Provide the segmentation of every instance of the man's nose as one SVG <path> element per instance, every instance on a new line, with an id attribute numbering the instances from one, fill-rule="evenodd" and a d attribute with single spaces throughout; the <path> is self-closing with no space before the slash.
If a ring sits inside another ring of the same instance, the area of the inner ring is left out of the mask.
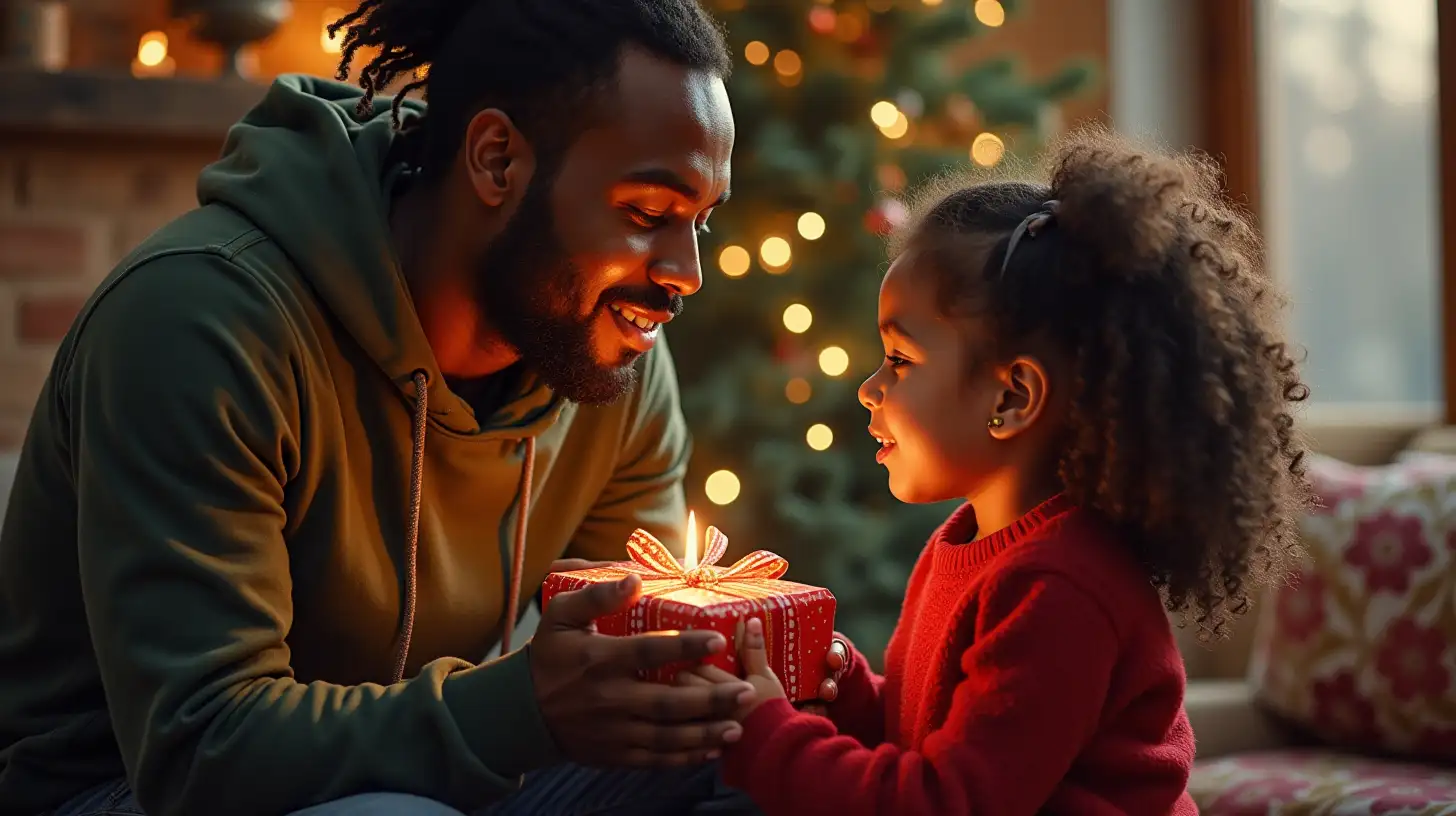
<path id="1" fill-rule="evenodd" d="M 687 241 L 674 242 L 674 245 L 666 255 L 650 266 L 649 277 L 653 282 L 675 294 L 686 297 L 695 293 L 702 287 L 703 277 L 697 238 L 694 233 Z"/>

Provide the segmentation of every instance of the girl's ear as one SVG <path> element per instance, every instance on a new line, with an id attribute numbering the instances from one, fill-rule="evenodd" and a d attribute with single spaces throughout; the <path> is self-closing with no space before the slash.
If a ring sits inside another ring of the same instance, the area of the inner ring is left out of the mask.
<path id="1" fill-rule="evenodd" d="M 1036 357 L 1020 356 L 1008 363 L 997 367 L 996 374 L 1003 387 L 998 395 L 992 417 L 988 418 L 988 428 L 993 437 L 999 439 L 1009 439 L 1023 432 L 1034 424 L 1046 408 L 1050 395 L 1050 379 L 1046 367 Z"/>

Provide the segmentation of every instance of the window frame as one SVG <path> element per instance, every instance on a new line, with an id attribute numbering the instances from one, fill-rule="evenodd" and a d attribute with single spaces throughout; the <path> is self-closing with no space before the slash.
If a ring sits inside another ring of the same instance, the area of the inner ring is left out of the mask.
<path id="1" fill-rule="evenodd" d="M 1456 425 L 1456 249 L 1451 242 L 1456 241 L 1456 6 L 1437 2 L 1439 198 L 1440 218 L 1439 280 L 1443 386 L 1443 406 L 1437 411 L 1416 407 L 1313 405 L 1306 410 L 1303 423 L 1315 450 L 1354 463 L 1371 464 L 1389 461 L 1422 429 L 1438 424 Z M 1198 70 L 1194 77 L 1198 107 L 1197 146 L 1222 161 L 1229 195 L 1247 206 L 1257 221 L 1262 219 L 1262 119 L 1260 115 L 1256 0 L 1197 0 Z"/>

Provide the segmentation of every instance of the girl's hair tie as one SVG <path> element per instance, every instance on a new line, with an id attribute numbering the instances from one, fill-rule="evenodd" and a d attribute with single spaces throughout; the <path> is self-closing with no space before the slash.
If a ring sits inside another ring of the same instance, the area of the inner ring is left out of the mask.
<path id="1" fill-rule="evenodd" d="M 1041 209 L 1025 217 L 1010 236 L 1002 265 L 1000 274 L 1004 277 L 1015 250 L 1023 237 L 1035 238 L 1041 230 L 1053 223 L 1059 211 L 1060 204 L 1058 200 L 1053 199 L 1044 203 Z"/>

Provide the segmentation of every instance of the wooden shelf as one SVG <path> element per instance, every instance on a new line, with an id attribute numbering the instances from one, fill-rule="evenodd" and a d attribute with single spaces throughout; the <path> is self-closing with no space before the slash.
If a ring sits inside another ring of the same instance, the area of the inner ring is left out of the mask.
<path id="1" fill-rule="evenodd" d="M 191 78 L 136 78 L 126 74 L 72 71 L 54 72 L 0 66 L 0 133 L 173 138 L 186 141 L 200 140 L 221 141 L 229 128 L 262 99 L 266 89 L 263 85 L 241 80 L 215 80 Z"/>

